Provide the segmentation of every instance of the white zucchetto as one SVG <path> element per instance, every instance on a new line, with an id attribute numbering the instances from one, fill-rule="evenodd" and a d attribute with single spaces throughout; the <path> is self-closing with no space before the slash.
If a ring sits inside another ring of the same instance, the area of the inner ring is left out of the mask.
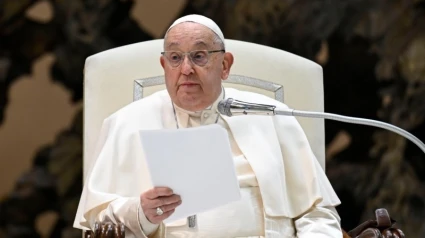
<path id="1" fill-rule="evenodd" d="M 212 30 L 221 40 L 225 45 L 225 43 L 224 36 L 221 30 L 217 24 L 212 20 L 211 19 L 201 15 L 191 14 L 193 15 L 190 15 L 184 16 L 174 21 L 172 25 L 168 28 L 167 33 L 171 30 L 170 29 L 178 24 L 185 22 L 193 22 L 204 25 L 205 26 Z"/>

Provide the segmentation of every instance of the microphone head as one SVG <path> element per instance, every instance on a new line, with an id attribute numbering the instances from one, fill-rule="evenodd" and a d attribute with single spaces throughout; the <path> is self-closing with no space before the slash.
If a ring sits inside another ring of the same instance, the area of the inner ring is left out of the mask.
<path id="1" fill-rule="evenodd" d="M 272 105 L 260 104 L 250 103 L 232 99 L 234 98 L 230 98 L 222 100 L 218 103 L 217 110 L 220 114 L 225 115 L 231 117 L 231 116 L 246 115 L 274 115 L 274 110 L 276 106 Z"/>
<path id="2" fill-rule="evenodd" d="M 229 99 L 224 99 L 219 102 L 217 108 L 217 110 L 220 114 L 225 115 L 231 117 L 232 115 L 232 113 L 230 109 L 231 105 L 233 101 L 233 98 L 227 98 Z"/>

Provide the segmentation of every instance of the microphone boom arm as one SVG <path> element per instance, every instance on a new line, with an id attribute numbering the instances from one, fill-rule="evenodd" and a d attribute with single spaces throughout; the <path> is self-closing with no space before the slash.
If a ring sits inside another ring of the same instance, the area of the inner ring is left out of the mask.
<path id="1" fill-rule="evenodd" d="M 330 113 L 318 112 L 303 111 L 291 109 L 276 108 L 276 106 L 272 105 L 249 103 L 228 98 L 229 99 L 222 100 L 219 104 L 217 110 L 220 113 L 226 115 L 230 117 L 240 115 L 279 115 L 314 118 L 326 119 L 344 122 L 348 123 L 365 125 L 372 126 L 389 130 L 398 134 L 408 139 L 415 144 L 425 153 L 425 144 L 415 136 L 403 129 L 388 123 L 378 121 L 369 119 L 358 118 L 339 115 Z"/>
<path id="2" fill-rule="evenodd" d="M 274 109 L 274 115 L 286 115 L 303 117 L 328 119 L 338 121 L 355 124 L 367 125 L 389 130 L 398 134 L 408 139 L 415 144 L 425 153 L 425 144 L 415 136 L 403 129 L 388 123 L 378 121 L 374 120 L 338 115 L 330 113 L 314 112 L 304 111 L 289 109 Z"/>

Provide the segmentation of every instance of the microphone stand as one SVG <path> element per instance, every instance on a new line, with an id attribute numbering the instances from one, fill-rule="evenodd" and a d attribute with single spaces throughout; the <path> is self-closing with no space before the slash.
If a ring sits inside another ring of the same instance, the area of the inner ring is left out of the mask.
<path id="1" fill-rule="evenodd" d="M 408 139 L 415 144 L 425 153 L 425 144 L 421 141 L 415 136 L 405 130 L 391 124 L 374 120 L 352 117 L 345 116 L 329 113 L 314 112 L 304 111 L 289 109 L 275 109 L 274 111 L 275 115 L 285 115 L 305 117 L 314 118 L 320 118 L 327 119 L 344 122 L 348 123 L 365 125 L 372 126 L 389 130 L 398 134 Z"/>
<path id="2" fill-rule="evenodd" d="M 415 144 L 425 153 L 425 144 L 415 136 L 405 130 L 391 124 L 374 120 L 352 117 L 345 116 L 329 113 L 317 112 L 303 111 L 291 109 L 276 108 L 276 106 L 272 105 L 249 103 L 232 99 L 233 98 L 229 98 L 221 101 L 218 106 L 217 111 L 222 114 L 229 116 L 246 115 L 277 115 L 294 116 L 314 118 L 327 119 L 349 123 L 365 125 L 372 126 L 389 130 L 398 134 L 408 139 Z"/>

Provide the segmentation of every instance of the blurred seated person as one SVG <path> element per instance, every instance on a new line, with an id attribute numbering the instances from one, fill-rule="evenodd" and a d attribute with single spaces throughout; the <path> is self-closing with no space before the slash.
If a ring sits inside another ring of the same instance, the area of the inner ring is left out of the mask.
<path id="1" fill-rule="evenodd" d="M 169 28 L 164 38 L 164 51 L 160 57 L 160 63 L 164 70 L 166 89 L 132 103 L 119 110 L 104 120 L 95 157 L 96 162 L 86 180 L 74 226 L 78 228 L 92 229 L 96 221 L 122 222 L 126 228 L 126 237 L 165 237 L 169 238 L 186 237 L 279 237 L 342 237 L 339 216 L 335 209 L 340 202 L 320 165 L 313 154 L 303 130 L 294 117 L 262 117 L 258 116 L 228 117 L 219 114 L 216 110 L 218 102 L 225 98 L 231 97 L 235 99 L 287 107 L 283 104 L 263 95 L 222 87 L 222 81 L 228 78 L 234 59 L 230 52 L 226 52 L 224 36 L 219 27 L 211 19 L 198 15 L 189 15 L 176 20 Z M 139 130 L 188 128 L 214 124 L 220 125 L 228 131 L 237 176 L 240 186 L 241 200 L 196 215 L 196 227 L 190 227 L 186 219 L 168 224 L 163 223 L 183 202 L 178 194 L 174 194 L 172 188 L 160 187 L 149 187 L 149 176 L 140 172 L 145 163 L 138 134 Z"/>

